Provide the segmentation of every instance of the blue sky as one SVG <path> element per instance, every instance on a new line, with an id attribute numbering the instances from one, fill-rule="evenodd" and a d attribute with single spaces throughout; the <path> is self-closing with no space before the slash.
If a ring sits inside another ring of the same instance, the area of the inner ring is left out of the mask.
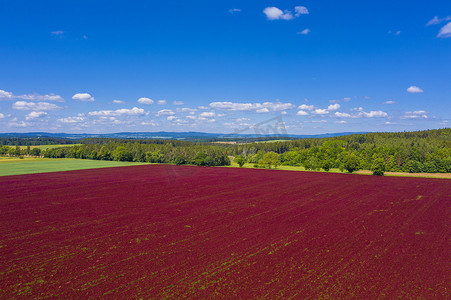
<path id="1" fill-rule="evenodd" d="M 38 131 L 80 133 L 106 133 L 126 131 L 196 131 L 229 133 L 278 116 L 283 119 L 287 132 L 293 134 L 315 134 L 331 132 L 382 131 L 407 131 L 449 127 L 451 122 L 451 2 L 445 1 L 141 1 L 16 1 L 1 1 L 0 34 L 0 132 L 21 132 Z"/>

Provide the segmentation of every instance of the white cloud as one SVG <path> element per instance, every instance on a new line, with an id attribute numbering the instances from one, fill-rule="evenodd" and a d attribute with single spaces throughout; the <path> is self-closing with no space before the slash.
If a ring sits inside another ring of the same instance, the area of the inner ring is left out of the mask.
<path id="1" fill-rule="evenodd" d="M 197 111 L 197 109 L 188 108 L 184 107 L 186 108 L 177 108 L 176 110 L 177 112 L 188 113 L 193 113 Z"/>
<path id="2" fill-rule="evenodd" d="M 451 20 L 451 16 L 448 16 L 444 18 L 438 18 L 438 16 L 434 16 L 434 18 L 429 21 L 425 26 L 429 26 L 439 24 L 443 22 Z"/>
<path id="3" fill-rule="evenodd" d="M 295 108 L 295 105 L 289 103 L 275 102 L 253 103 L 245 103 L 223 102 L 212 102 L 209 107 L 220 110 L 241 111 L 253 111 L 266 112 L 266 110 L 270 111 L 283 111 L 283 110 Z"/>
<path id="4" fill-rule="evenodd" d="M 286 11 L 284 12 L 278 8 L 276 7 L 266 7 L 263 11 L 266 16 L 268 20 L 278 20 L 276 19 L 290 20 L 294 18 L 291 12 L 290 11 Z"/>
<path id="5" fill-rule="evenodd" d="M 308 15 L 309 13 L 308 9 L 304 6 L 295 6 L 295 16 L 297 17 L 304 14 Z"/>
<path id="6" fill-rule="evenodd" d="M 353 116 L 347 113 L 335 112 L 335 114 L 333 114 L 337 117 L 342 118 L 352 118 Z"/>
<path id="7" fill-rule="evenodd" d="M 167 120 L 172 121 L 178 119 L 174 116 L 171 116 L 167 117 Z"/>
<path id="8" fill-rule="evenodd" d="M 402 117 L 401 115 L 401 119 L 428 119 L 427 112 L 423 110 L 418 111 L 408 112 L 406 112 Z"/>
<path id="9" fill-rule="evenodd" d="M 312 31 L 310 29 L 305 29 L 300 32 L 297 33 L 303 35 L 307 35 Z"/>
<path id="10" fill-rule="evenodd" d="M 12 106 L 13 109 L 18 110 L 22 110 L 43 111 L 52 111 L 61 109 L 63 108 L 54 104 L 45 102 L 41 102 L 35 103 L 36 102 L 16 101 Z"/>
<path id="11" fill-rule="evenodd" d="M 77 93 L 71 97 L 73 98 L 71 99 L 83 102 L 91 102 L 95 101 L 94 97 L 93 97 L 88 93 Z"/>
<path id="12" fill-rule="evenodd" d="M 46 112 L 34 111 L 33 111 L 31 112 L 26 116 L 26 120 L 30 120 L 42 117 L 48 114 Z"/>
<path id="13" fill-rule="evenodd" d="M 343 120 L 339 121 L 335 121 L 334 123 L 339 124 L 346 124 L 347 122 Z"/>
<path id="14" fill-rule="evenodd" d="M 55 31 L 51 32 L 51 35 L 58 36 L 60 36 L 64 34 L 65 32 L 66 31 L 59 30 L 57 31 Z"/>
<path id="15" fill-rule="evenodd" d="M 337 110 L 341 107 L 340 104 L 332 104 L 334 105 L 329 105 L 328 108 L 329 111 L 333 111 Z"/>
<path id="16" fill-rule="evenodd" d="M 352 114 L 352 115 L 348 113 L 336 112 L 334 114 L 335 117 L 342 118 L 359 118 L 364 117 L 368 118 L 381 117 L 387 117 L 388 115 L 387 113 L 379 110 L 380 111 L 374 111 L 366 112 L 362 110 L 364 109 L 358 108 L 359 109 L 354 109 L 354 111 L 356 110 L 360 112 L 356 114 Z"/>
<path id="17" fill-rule="evenodd" d="M 151 121 L 144 121 L 140 123 L 141 125 L 148 126 L 157 126 L 159 125 Z"/>
<path id="18" fill-rule="evenodd" d="M 0 90 L 0 100 L 10 100 L 14 99 L 13 93 L 2 90 Z"/>
<path id="19" fill-rule="evenodd" d="M 299 111 L 298 111 L 296 115 L 301 116 L 306 116 L 310 114 L 305 111 L 301 110 Z"/>
<path id="20" fill-rule="evenodd" d="M 150 105 L 154 103 L 155 102 L 151 99 L 146 97 L 142 97 L 140 98 L 139 98 L 137 102 L 143 104 Z"/>
<path id="21" fill-rule="evenodd" d="M 69 124 L 80 123 L 86 120 L 84 119 L 86 118 L 79 116 L 75 116 L 77 117 L 70 117 L 57 119 L 57 122 Z"/>
<path id="22" fill-rule="evenodd" d="M 44 95 L 36 94 L 37 93 L 34 94 L 20 95 L 15 98 L 17 98 L 30 101 L 47 101 L 64 102 L 64 100 L 61 96 L 53 94 L 54 93 Z"/>
<path id="23" fill-rule="evenodd" d="M 326 109 L 316 109 L 312 111 L 313 114 L 322 115 L 327 114 L 330 112 Z"/>
<path id="24" fill-rule="evenodd" d="M 0 114 L 0 119 L 6 118 L 5 117 L 5 115 L 1 113 Z"/>
<path id="25" fill-rule="evenodd" d="M 105 110 L 89 112 L 88 115 L 93 116 L 121 116 L 125 115 L 134 116 L 144 115 L 145 113 L 144 109 L 134 107 L 131 109 L 120 109 L 113 111 L 109 110 Z"/>
<path id="26" fill-rule="evenodd" d="M 205 110 L 211 109 L 209 108 L 211 107 L 204 106 L 198 106 L 198 109 Z"/>
<path id="27" fill-rule="evenodd" d="M 314 105 L 308 105 L 305 104 L 301 105 L 297 108 L 301 110 L 305 110 L 312 111 L 314 109 Z"/>
<path id="28" fill-rule="evenodd" d="M 200 117 L 204 117 L 202 118 L 209 117 L 213 117 L 215 116 L 215 112 L 202 112 L 200 115 Z"/>
<path id="29" fill-rule="evenodd" d="M 377 117 L 387 117 L 388 115 L 387 113 L 379 110 L 380 111 L 370 111 L 369 113 L 365 112 L 361 112 L 360 114 L 361 116 L 370 118 Z"/>
<path id="30" fill-rule="evenodd" d="M 158 100 L 157 103 L 159 105 L 166 105 L 167 101 L 166 103 L 166 100 Z"/>
<path id="31" fill-rule="evenodd" d="M 412 93 L 423 93 L 424 91 L 420 88 L 416 86 L 409 86 L 411 87 L 407 88 L 407 92 Z"/>
<path id="32" fill-rule="evenodd" d="M 8 124 L 9 126 L 16 127 L 26 127 L 30 125 L 30 124 L 23 121 L 19 122 L 17 122 L 13 120 L 13 121 Z"/>
<path id="33" fill-rule="evenodd" d="M 265 113 L 269 112 L 269 109 L 265 107 L 266 108 L 257 109 L 256 112 L 259 113 Z"/>
<path id="34" fill-rule="evenodd" d="M 157 116 L 168 115 L 173 115 L 175 114 L 173 110 L 169 109 L 164 109 L 162 110 L 161 110 L 157 112 Z"/>
<path id="35" fill-rule="evenodd" d="M 441 28 L 437 36 L 438 37 L 442 38 L 446 38 L 451 37 L 451 22 Z"/>
<path id="36" fill-rule="evenodd" d="M 241 12 L 241 9 L 236 8 L 233 8 L 228 10 L 229 12 L 229 13 L 233 14 L 239 12 Z"/>
<path id="37" fill-rule="evenodd" d="M 0 100 L 8 100 L 21 99 L 31 101 L 47 101 L 64 102 L 64 99 L 60 96 L 52 93 L 44 95 L 41 95 L 36 93 L 32 94 L 28 94 L 15 96 L 13 93 L 2 90 L 0 90 Z"/>
<path id="38" fill-rule="evenodd" d="M 312 123 L 327 123 L 327 121 L 325 120 L 321 120 L 317 121 L 312 121 Z"/>
<path id="39" fill-rule="evenodd" d="M 173 105 L 179 106 L 184 105 L 184 102 L 182 101 L 173 101 Z"/>
<path id="40" fill-rule="evenodd" d="M 125 102 L 121 100 L 113 100 L 113 103 L 118 104 L 124 104 Z"/>
<path id="41" fill-rule="evenodd" d="M 397 102 L 393 101 L 385 101 L 384 104 L 394 104 Z"/>

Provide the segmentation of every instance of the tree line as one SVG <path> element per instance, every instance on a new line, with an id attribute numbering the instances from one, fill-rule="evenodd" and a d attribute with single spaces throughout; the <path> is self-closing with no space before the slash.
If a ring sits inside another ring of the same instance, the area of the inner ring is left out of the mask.
<path id="1" fill-rule="evenodd" d="M 266 143 L 239 144 L 228 147 L 231 155 L 236 156 L 243 165 L 246 161 L 257 167 L 268 167 L 280 165 L 295 166 L 302 166 L 309 170 L 322 170 L 329 171 L 332 167 L 351 172 L 362 169 L 373 170 L 377 175 L 386 171 L 418 173 L 424 172 L 431 173 L 446 173 L 451 172 L 451 129 L 445 129 L 410 132 L 384 133 L 370 133 L 328 138 L 322 138 Z"/>
<path id="2" fill-rule="evenodd" d="M 229 157 L 234 158 L 238 164 L 251 163 L 254 167 L 267 168 L 276 167 L 280 165 L 291 166 L 301 166 L 308 170 L 323 170 L 328 171 L 333 168 L 351 172 L 362 169 L 371 170 L 376 174 L 382 175 L 386 171 L 419 173 L 423 172 L 434 173 L 451 173 L 451 128 L 411 132 L 355 134 L 346 136 L 323 138 L 313 138 L 260 143 L 248 143 L 226 144 L 172 140 L 141 139 L 137 140 L 102 138 L 89 138 L 77 142 L 83 144 L 68 147 L 50 148 L 45 150 L 4 146 L 0 147 L 0 155 L 19 156 L 28 155 L 52 158 L 70 158 L 180 164 L 190 164 L 204 166 L 215 166 L 230 165 Z"/>

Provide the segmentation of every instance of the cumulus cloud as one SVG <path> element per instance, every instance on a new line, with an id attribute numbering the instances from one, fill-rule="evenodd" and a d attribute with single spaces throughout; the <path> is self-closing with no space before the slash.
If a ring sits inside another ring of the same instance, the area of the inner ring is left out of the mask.
<path id="1" fill-rule="evenodd" d="M 1 113 L 0 114 L 0 119 L 6 118 L 5 117 L 5 115 Z"/>
<path id="2" fill-rule="evenodd" d="M 416 86 L 411 86 L 407 88 L 407 92 L 412 93 L 423 93 L 424 91 L 420 88 Z"/>
<path id="3" fill-rule="evenodd" d="M 197 109 L 188 108 L 184 107 L 186 108 L 177 108 L 176 110 L 177 112 L 188 113 L 193 113 L 197 111 Z"/>
<path id="4" fill-rule="evenodd" d="M 2 90 L 0 90 L 0 100 L 10 100 L 14 99 L 13 93 Z"/>
<path id="5" fill-rule="evenodd" d="M 157 103 L 159 105 L 166 105 L 167 101 L 166 103 L 166 100 L 158 100 Z"/>
<path id="6" fill-rule="evenodd" d="M 309 115 L 309 113 L 305 111 L 301 110 L 299 111 L 298 111 L 296 115 L 301 116 L 305 116 Z"/>
<path id="7" fill-rule="evenodd" d="M 333 105 L 329 105 L 328 108 L 329 111 L 335 111 L 339 109 L 341 107 L 340 104 L 331 104 Z"/>
<path id="8" fill-rule="evenodd" d="M 449 16 L 442 18 L 438 18 L 438 16 L 434 16 L 434 18 L 429 21 L 425 26 L 428 26 L 440 24 L 440 23 L 451 20 L 451 16 Z"/>
<path id="9" fill-rule="evenodd" d="M 314 105 L 308 105 L 305 104 L 301 105 L 297 108 L 301 110 L 305 110 L 312 111 L 314 109 Z"/>
<path id="10" fill-rule="evenodd" d="M 146 97 L 142 97 L 140 98 L 139 98 L 137 102 L 142 104 L 149 105 L 153 104 L 155 102 L 151 99 Z"/>
<path id="11" fill-rule="evenodd" d="M 380 111 L 370 111 L 369 113 L 365 112 L 361 112 L 360 114 L 364 117 L 372 118 L 375 117 L 387 117 L 388 115 L 387 113 L 379 110 Z"/>
<path id="12" fill-rule="evenodd" d="M 337 117 L 342 118 L 352 118 L 352 115 L 351 115 L 347 113 L 337 112 L 336 111 L 334 115 Z"/>
<path id="13" fill-rule="evenodd" d="M 428 119 L 427 112 L 423 110 L 419 110 L 419 111 L 406 112 L 402 117 L 401 115 L 401 119 Z"/>
<path id="14" fill-rule="evenodd" d="M 265 107 L 266 108 L 257 109 L 256 112 L 259 113 L 265 113 L 269 112 L 269 109 Z"/>
<path id="15" fill-rule="evenodd" d="M 157 126 L 159 125 L 151 121 L 144 121 L 140 123 L 141 125 L 148 126 Z"/>
<path id="16" fill-rule="evenodd" d="M 121 100 L 113 100 L 113 103 L 118 104 L 124 104 L 125 102 Z"/>
<path id="17" fill-rule="evenodd" d="M 200 117 L 206 118 L 207 117 L 213 117 L 215 116 L 215 112 L 202 112 L 200 115 Z"/>
<path id="18" fill-rule="evenodd" d="M 442 38 L 446 38 L 451 37 L 451 22 L 441 28 L 437 36 L 438 37 Z"/>
<path id="19" fill-rule="evenodd" d="M 144 109 L 134 107 L 131 109 L 120 109 L 112 111 L 113 110 L 105 110 L 89 112 L 88 115 L 93 116 L 122 116 L 126 115 L 131 116 L 135 116 L 144 115 L 145 113 Z"/>
<path id="20" fill-rule="evenodd" d="M 95 101 L 94 97 L 93 97 L 88 93 L 77 93 L 73 95 L 72 98 L 74 100 L 82 102 L 91 102 Z"/>
<path id="21" fill-rule="evenodd" d="M 36 94 L 38 93 L 19 95 L 14 95 L 13 93 L 2 90 L 0 90 L 0 100 L 8 100 L 21 99 L 29 101 L 47 101 L 64 102 L 64 99 L 60 96 L 52 93 L 44 95 Z"/>
<path id="22" fill-rule="evenodd" d="M 322 115 L 327 114 L 330 112 L 326 109 L 316 109 L 312 111 L 313 114 Z"/>
<path id="23" fill-rule="evenodd" d="M 284 12 L 278 8 L 276 7 L 266 7 L 263 11 L 266 16 L 268 20 L 278 20 L 276 19 L 290 20 L 294 18 L 291 12 L 290 11 L 286 11 Z"/>
<path id="24" fill-rule="evenodd" d="M 8 125 L 12 127 L 27 127 L 31 124 L 29 123 L 27 123 L 23 121 L 17 122 L 18 121 L 13 121 L 8 124 Z"/>
<path id="25" fill-rule="evenodd" d="M 47 113 L 46 112 L 38 111 L 33 111 L 31 112 L 26 116 L 26 120 L 31 120 L 39 118 L 47 115 Z"/>
<path id="26" fill-rule="evenodd" d="M 53 94 L 54 93 L 43 95 L 41 95 L 36 93 L 34 94 L 20 95 L 15 98 L 17 98 L 30 101 L 47 101 L 64 102 L 64 100 L 61 96 Z"/>
<path id="27" fill-rule="evenodd" d="M 307 35 L 312 31 L 309 29 L 305 29 L 297 33 L 303 35 Z"/>
<path id="28" fill-rule="evenodd" d="M 184 105 L 184 102 L 182 101 L 173 101 L 173 105 L 179 106 Z"/>
<path id="29" fill-rule="evenodd" d="M 43 111 L 53 111 L 58 110 L 63 108 L 61 107 L 51 103 L 44 102 L 40 102 L 34 103 L 36 102 L 16 101 L 12 106 L 13 109 L 18 110 L 22 110 Z"/>
<path id="30" fill-rule="evenodd" d="M 167 117 L 167 120 L 172 121 L 178 119 L 174 116 L 171 116 Z"/>
<path id="31" fill-rule="evenodd" d="M 362 110 L 364 109 L 358 108 L 360 109 L 356 109 L 360 112 L 353 114 L 339 112 L 335 112 L 334 115 L 335 117 L 342 118 L 363 118 L 361 117 L 370 118 L 374 118 L 387 117 L 388 115 L 387 113 L 379 110 L 380 111 L 374 111 L 366 112 Z"/>
<path id="32" fill-rule="evenodd" d="M 297 17 L 304 14 L 306 15 L 310 14 L 309 13 L 308 9 L 304 6 L 295 6 L 295 16 Z"/>
<path id="33" fill-rule="evenodd" d="M 173 115 L 175 114 L 173 110 L 169 109 L 164 109 L 162 110 L 161 110 L 157 112 L 157 116 L 168 115 Z"/>
<path id="34" fill-rule="evenodd" d="M 79 116 L 73 116 L 75 117 L 70 117 L 57 119 L 57 122 L 68 124 L 72 124 L 84 122 L 86 118 Z"/>
<path id="35" fill-rule="evenodd" d="M 209 107 L 219 110 L 242 111 L 257 111 L 261 112 L 278 111 L 283 111 L 283 110 L 295 108 L 295 105 L 289 103 L 275 102 L 253 103 L 245 103 L 223 102 L 212 102 Z"/>

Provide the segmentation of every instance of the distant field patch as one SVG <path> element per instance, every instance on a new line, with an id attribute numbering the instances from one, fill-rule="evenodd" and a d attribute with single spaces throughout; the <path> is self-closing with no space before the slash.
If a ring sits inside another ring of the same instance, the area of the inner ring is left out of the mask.
<path id="1" fill-rule="evenodd" d="M 55 148 L 66 147 L 79 146 L 83 144 L 60 144 L 58 145 L 36 145 L 30 146 L 30 149 L 38 148 L 42 150 L 45 150 L 51 148 Z M 28 146 L 19 146 L 21 150 L 23 150 L 27 149 Z M 11 147 L 16 147 L 14 146 L 8 146 Z"/>
<path id="2" fill-rule="evenodd" d="M 18 175 L 25 174 L 41 173 L 65 171 L 86 169 L 101 168 L 138 165 L 146 164 L 145 163 L 125 162 L 93 160 L 71 159 L 58 159 L 36 158 L 28 158 L 22 159 L 10 157 L 0 157 L 0 176 Z"/>

